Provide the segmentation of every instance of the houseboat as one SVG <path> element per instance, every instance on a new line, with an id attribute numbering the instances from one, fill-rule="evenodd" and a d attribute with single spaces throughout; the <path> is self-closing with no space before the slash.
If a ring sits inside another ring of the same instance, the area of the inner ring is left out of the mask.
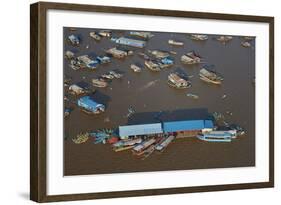
<path id="1" fill-rule="evenodd" d="M 116 73 L 118 72 L 111 70 L 113 71 L 109 71 L 109 74 L 113 76 L 115 76 L 113 77 L 119 79 L 123 77 L 123 75 L 119 73 Z"/>
<path id="2" fill-rule="evenodd" d="M 103 37 L 111 37 L 112 33 L 111 31 L 107 30 L 102 30 L 98 32 L 98 36 L 99 35 Z"/>
<path id="3" fill-rule="evenodd" d="M 79 98 L 77 102 L 77 105 L 85 112 L 89 114 L 97 114 L 101 113 L 105 111 L 105 106 L 102 104 L 98 103 L 95 101 L 89 96 L 86 96 Z"/>
<path id="4" fill-rule="evenodd" d="M 95 32 L 91 32 L 89 33 L 90 37 L 91 37 L 96 40 L 99 41 L 101 40 L 101 36 L 99 35 Z"/>
<path id="5" fill-rule="evenodd" d="M 106 56 L 97 56 L 96 60 L 101 64 L 104 64 L 112 62 L 111 61 L 110 57 Z"/>
<path id="6" fill-rule="evenodd" d="M 216 84 L 221 84 L 223 80 L 223 79 L 216 71 L 206 68 L 202 68 L 199 73 L 200 79 L 206 82 Z"/>
<path id="7" fill-rule="evenodd" d="M 173 87 L 180 89 L 188 88 L 191 87 L 191 82 L 188 81 L 180 77 L 178 73 L 171 73 L 170 75 L 169 73 L 168 80 L 168 84 Z"/>
<path id="8" fill-rule="evenodd" d="M 152 71 L 160 71 L 161 69 L 160 64 L 154 61 L 150 60 L 146 60 L 145 62 L 145 66 L 151 70 Z"/>
<path id="9" fill-rule="evenodd" d="M 92 82 L 93 86 L 98 87 L 102 87 L 100 88 L 104 87 L 107 87 L 108 85 L 108 83 L 99 79 L 92 79 Z"/>
<path id="10" fill-rule="evenodd" d="M 201 56 L 196 53 L 193 51 L 187 53 L 186 54 L 181 56 L 181 62 L 185 64 L 197 64 L 201 62 Z"/>
<path id="11" fill-rule="evenodd" d="M 170 53 L 169 55 L 169 52 L 165 51 L 157 50 L 150 51 L 152 50 L 148 50 L 148 52 L 156 58 L 160 59 L 164 58 L 169 57 Z"/>
<path id="12" fill-rule="evenodd" d="M 134 64 L 131 64 L 130 66 L 130 70 L 131 69 L 135 72 L 141 72 L 142 68 Z"/>
<path id="13" fill-rule="evenodd" d="M 78 57 L 77 58 L 77 59 L 80 63 L 81 64 L 81 68 L 96 69 L 99 63 L 97 62 L 99 61 L 93 60 L 87 55 L 83 55 Z"/>
<path id="14" fill-rule="evenodd" d="M 80 95 L 85 93 L 87 91 L 85 89 L 80 86 L 76 84 L 72 84 L 74 85 L 70 85 L 69 88 L 69 92 L 74 95 Z"/>
<path id="15" fill-rule="evenodd" d="M 141 48 L 145 47 L 146 43 L 146 41 L 145 41 L 134 39 L 122 37 L 121 37 L 117 39 L 116 38 L 115 43 L 122 45 L 129 46 L 140 48 Z"/>
<path id="16" fill-rule="evenodd" d="M 106 53 L 107 53 L 111 55 L 116 58 L 123 58 L 127 56 L 128 54 L 127 52 L 116 48 L 116 47 L 112 48 L 111 48 L 107 50 L 106 49 Z"/>

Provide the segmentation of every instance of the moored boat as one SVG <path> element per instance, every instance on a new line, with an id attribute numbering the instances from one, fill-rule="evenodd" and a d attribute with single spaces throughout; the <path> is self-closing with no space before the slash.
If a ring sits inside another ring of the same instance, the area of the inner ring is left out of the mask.
<path id="1" fill-rule="evenodd" d="M 191 34 L 190 36 L 192 40 L 203 41 L 208 40 L 208 36 L 207 35 L 199 34 Z"/>
<path id="2" fill-rule="evenodd" d="M 145 60 L 145 66 L 151 70 L 154 71 L 160 71 L 161 69 L 160 65 L 158 65 L 160 64 L 156 62 L 151 60 L 147 60 L 146 62 Z"/>
<path id="3" fill-rule="evenodd" d="M 90 37 L 91 37 L 96 40 L 99 41 L 101 40 L 101 36 L 99 35 L 95 32 L 91 32 L 89 33 Z"/>
<path id="4" fill-rule="evenodd" d="M 178 46 L 183 46 L 184 44 L 184 43 L 180 41 L 177 41 L 170 39 L 168 40 L 168 44 Z"/>
<path id="5" fill-rule="evenodd" d="M 206 68 L 202 68 L 199 73 L 200 79 L 206 82 L 216 84 L 221 84 L 223 80 L 222 76 L 221 76 L 214 70 L 213 70 Z"/>
<path id="6" fill-rule="evenodd" d="M 130 67 L 134 72 L 141 72 L 142 68 L 134 64 L 131 64 Z"/>
<path id="7" fill-rule="evenodd" d="M 191 87 L 191 82 L 184 79 L 180 77 L 178 73 L 170 73 L 168 77 L 168 81 L 167 81 L 170 86 L 180 89 L 182 89 Z"/>
<path id="8" fill-rule="evenodd" d="M 175 136 L 171 135 L 167 137 L 166 137 L 160 142 L 155 146 L 155 149 L 158 151 L 163 151 L 175 138 Z"/>
<path id="9" fill-rule="evenodd" d="M 187 53 L 186 54 L 181 56 L 181 62 L 184 64 L 196 64 L 201 63 L 201 58 L 202 60 L 201 56 L 193 51 L 191 51 Z"/>
<path id="10" fill-rule="evenodd" d="M 92 79 L 92 82 L 93 86 L 98 87 L 107 87 L 108 85 L 108 83 L 99 79 Z"/>

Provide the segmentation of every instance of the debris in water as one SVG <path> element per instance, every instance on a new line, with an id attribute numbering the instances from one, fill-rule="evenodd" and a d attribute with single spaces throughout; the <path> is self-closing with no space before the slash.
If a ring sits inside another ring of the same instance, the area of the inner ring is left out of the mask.
<path id="1" fill-rule="evenodd" d="M 153 80 L 155 81 L 151 81 L 149 82 L 138 90 L 143 91 L 153 86 L 158 82 L 160 81 L 158 80 Z"/>
<path id="2" fill-rule="evenodd" d="M 135 111 L 132 106 L 128 108 L 128 111 L 127 118 L 130 118 L 135 112 Z"/>
<path id="3" fill-rule="evenodd" d="M 75 144 L 79 144 L 84 143 L 88 140 L 90 135 L 89 134 L 88 132 L 84 133 L 80 133 L 76 136 L 77 137 L 72 139 L 72 140 Z"/>
<path id="4" fill-rule="evenodd" d="M 230 111 L 226 111 L 226 115 L 227 114 L 231 116 L 234 114 Z"/>
<path id="5" fill-rule="evenodd" d="M 222 97 L 222 99 L 225 99 L 227 96 L 225 93 Z"/>
<path id="6" fill-rule="evenodd" d="M 189 97 L 193 98 L 194 99 L 198 99 L 199 97 L 199 96 L 191 93 L 187 93 L 186 96 Z"/>

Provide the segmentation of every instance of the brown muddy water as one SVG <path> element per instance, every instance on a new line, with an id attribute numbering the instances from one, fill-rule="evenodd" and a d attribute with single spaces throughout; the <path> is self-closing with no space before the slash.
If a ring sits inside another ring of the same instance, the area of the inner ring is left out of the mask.
<path id="1" fill-rule="evenodd" d="M 229 43 L 223 44 L 213 39 L 216 35 L 209 35 L 208 41 L 200 42 L 191 40 L 186 34 L 152 32 L 155 36 L 150 39 L 144 49 L 129 48 L 135 51 L 134 55 L 121 60 L 115 59 L 109 64 L 99 66 L 95 71 L 81 70 L 75 71 L 70 68 L 66 59 L 64 61 L 64 74 L 72 79 L 71 83 L 86 82 L 92 89 L 91 79 L 96 78 L 102 74 L 114 69 L 124 73 L 123 79 L 114 79 L 107 88 L 94 88 L 98 91 L 92 96 L 97 102 L 106 104 L 106 112 L 99 115 L 88 115 L 80 110 L 75 104 L 64 103 L 66 107 L 71 105 L 74 109 L 68 118 L 64 119 L 64 175 L 78 175 L 157 171 L 236 167 L 255 166 L 255 89 L 252 83 L 255 76 L 255 41 L 251 41 L 252 47 L 246 48 L 241 46 L 242 37 L 236 36 Z M 219 143 L 205 142 L 194 138 L 184 139 L 175 139 L 162 154 L 154 153 L 144 160 L 136 159 L 129 151 L 115 153 L 109 144 L 95 144 L 90 140 L 83 144 L 74 144 L 71 139 L 80 132 L 95 130 L 99 128 L 112 128 L 127 124 L 148 123 L 153 121 L 151 117 L 161 111 L 170 113 L 165 120 L 195 119 L 206 118 L 206 113 L 219 112 L 225 114 L 227 122 L 236 123 L 245 128 L 246 134 L 230 143 Z M 79 35 L 82 41 L 79 47 L 74 47 L 65 42 L 64 51 L 70 50 L 75 51 L 76 56 L 87 54 L 92 56 L 105 54 L 103 50 L 116 46 L 109 38 L 103 38 L 99 43 L 89 36 L 89 32 L 99 30 L 86 28 L 79 28 L 75 31 L 70 31 L 69 28 L 64 28 L 64 39 L 72 33 Z M 193 49 L 201 55 L 206 63 L 215 65 L 215 69 L 225 78 L 221 86 L 206 83 L 199 79 L 198 73 L 203 64 L 193 66 L 180 64 L 180 56 Z M 144 60 L 136 53 L 145 51 L 147 49 L 153 50 L 158 49 L 178 52 L 171 56 L 176 60 L 174 65 L 159 72 L 153 72 L 144 67 Z M 174 71 L 182 72 L 188 75 L 193 75 L 191 88 L 179 90 L 170 87 L 167 83 L 167 75 Z M 134 73 L 129 67 L 133 63 L 141 64 L 144 70 L 140 73 Z M 173 39 L 185 42 L 183 47 L 168 45 L 168 39 Z M 127 116 L 130 105 L 137 113 L 128 121 Z M 128 31 L 113 31 L 113 36 L 128 36 Z M 198 100 L 187 97 L 186 93 L 193 93 L 199 96 Z M 231 111 L 233 115 L 227 115 L 226 111 Z M 223 94 L 228 96 L 222 100 Z"/>

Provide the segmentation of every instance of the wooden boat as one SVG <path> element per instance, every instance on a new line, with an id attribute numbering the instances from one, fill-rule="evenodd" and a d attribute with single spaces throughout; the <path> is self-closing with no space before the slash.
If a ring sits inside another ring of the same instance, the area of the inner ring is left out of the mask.
<path id="1" fill-rule="evenodd" d="M 202 68 L 199 73 L 200 79 L 206 82 L 216 84 L 221 84 L 223 79 L 220 75 L 216 73 L 216 71 L 205 68 Z"/>
<path id="2" fill-rule="evenodd" d="M 107 87 L 108 85 L 108 83 L 104 81 L 102 81 L 98 79 L 92 79 L 92 82 L 93 86 L 98 87 Z"/>
<path id="3" fill-rule="evenodd" d="M 193 51 L 186 53 L 185 55 L 181 56 L 181 62 L 184 64 L 197 64 L 201 62 L 201 56 L 200 56 L 196 53 Z"/>
<path id="4" fill-rule="evenodd" d="M 99 41 L 101 40 L 101 36 L 100 36 L 95 32 L 91 32 L 89 33 L 90 37 L 91 37 L 96 40 Z"/>
<path id="5" fill-rule="evenodd" d="M 168 81 L 167 81 L 169 85 L 173 87 L 178 89 L 182 89 L 191 87 L 191 82 L 188 81 L 180 77 L 179 74 L 175 73 L 170 73 L 168 77 Z"/>
<path id="6" fill-rule="evenodd" d="M 163 151 L 175 138 L 175 136 L 171 135 L 168 137 L 164 138 L 164 140 L 159 143 L 155 146 L 155 149 L 158 151 Z"/>
<path id="7" fill-rule="evenodd" d="M 130 67 L 134 72 L 141 72 L 142 69 L 140 69 L 142 68 L 134 64 L 131 64 Z"/>
<path id="8" fill-rule="evenodd" d="M 147 60 L 149 61 L 145 61 L 145 66 L 151 70 L 154 71 L 160 71 L 161 69 L 160 65 L 156 62 L 151 60 Z"/>

